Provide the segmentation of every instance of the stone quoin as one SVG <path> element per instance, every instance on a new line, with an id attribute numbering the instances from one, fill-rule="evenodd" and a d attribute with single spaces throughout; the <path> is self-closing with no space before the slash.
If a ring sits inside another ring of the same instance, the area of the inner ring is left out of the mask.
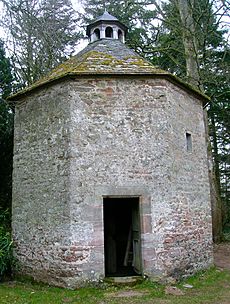
<path id="1" fill-rule="evenodd" d="M 86 28 L 90 43 L 85 49 L 53 70 L 48 75 L 27 88 L 11 96 L 8 101 L 15 104 L 15 118 L 12 221 L 15 256 L 18 260 L 21 273 L 52 285 L 74 288 L 90 282 L 98 282 L 109 276 L 146 276 L 151 279 L 170 280 L 192 275 L 197 271 L 209 267 L 213 263 L 210 194 L 208 171 L 206 137 L 203 115 L 203 106 L 208 100 L 206 96 L 171 74 L 157 68 L 124 45 L 127 27 L 106 12 Z"/>

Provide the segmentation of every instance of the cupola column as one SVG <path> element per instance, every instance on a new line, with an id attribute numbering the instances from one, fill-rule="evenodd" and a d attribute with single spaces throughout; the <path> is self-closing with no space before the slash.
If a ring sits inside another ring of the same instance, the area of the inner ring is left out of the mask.
<path id="1" fill-rule="evenodd" d="M 113 37 L 114 39 L 118 39 L 118 28 L 117 27 L 113 27 Z"/>
<path id="2" fill-rule="evenodd" d="M 100 36 L 101 40 L 103 38 L 105 38 L 105 27 L 103 24 L 100 29 Z"/>

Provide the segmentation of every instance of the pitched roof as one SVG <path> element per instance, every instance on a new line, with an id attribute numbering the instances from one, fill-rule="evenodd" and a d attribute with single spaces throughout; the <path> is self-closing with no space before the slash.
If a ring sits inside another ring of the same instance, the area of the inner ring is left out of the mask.
<path id="1" fill-rule="evenodd" d="M 102 14 L 102 15 L 95 19 L 93 23 L 99 21 L 118 21 L 118 19 L 114 16 L 110 14 L 106 11 Z"/>
<path id="2" fill-rule="evenodd" d="M 165 71 L 157 68 L 129 48 L 118 40 L 112 39 L 100 39 L 90 44 L 83 50 L 62 64 L 58 66 L 47 75 L 28 87 L 7 98 L 10 101 L 16 101 L 35 89 L 40 88 L 48 84 L 61 79 L 72 76 L 95 75 L 156 75 L 167 78 L 172 81 L 190 90 L 204 98 L 207 97 L 189 85 L 184 83 L 180 79 Z"/>

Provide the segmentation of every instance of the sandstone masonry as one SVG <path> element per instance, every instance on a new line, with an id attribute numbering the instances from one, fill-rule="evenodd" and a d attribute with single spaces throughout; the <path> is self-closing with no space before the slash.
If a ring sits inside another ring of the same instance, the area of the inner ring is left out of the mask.
<path id="1" fill-rule="evenodd" d="M 91 42 L 83 51 L 55 69 L 51 73 L 28 88 L 10 97 L 8 101 L 15 102 L 15 122 L 12 221 L 15 255 L 20 266 L 19 272 L 52 285 L 73 288 L 94 282 L 99 282 L 108 276 L 124 276 L 137 275 L 162 280 L 176 279 L 194 274 L 198 270 L 204 269 L 213 264 L 210 194 L 208 174 L 206 137 L 203 116 L 203 105 L 208 99 L 203 94 L 169 73 L 153 66 L 123 44 L 127 28 L 114 17 L 106 12 L 86 28 Z"/>
<path id="2" fill-rule="evenodd" d="M 16 248 L 15 253 L 21 264 L 23 272 L 32 276 L 36 279 L 60 286 L 74 287 L 86 281 L 98 281 L 105 277 L 104 256 L 104 240 L 103 197 L 140 197 L 142 273 L 152 278 L 177 277 L 191 274 L 212 264 L 211 218 L 203 110 L 201 101 L 165 80 L 145 77 L 90 77 L 55 84 L 27 97 L 16 107 L 15 132 L 13 205 L 13 231 Z M 192 135 L 192 151 L 187 151 L 186 132 Z"/>

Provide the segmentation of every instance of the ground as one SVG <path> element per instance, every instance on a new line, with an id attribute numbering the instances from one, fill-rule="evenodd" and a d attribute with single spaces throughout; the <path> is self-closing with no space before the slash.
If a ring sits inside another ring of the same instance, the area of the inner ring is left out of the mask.
<path id="1" fill-rule="evenodd" d="M 230 270 L 230 243 L 226 243 L 221 243 L 217 245 L 215 245 L 214 250 L 215 264 L 217 267 Z"/>
<path id="2" fill-rule="evenodd" d="M 118 287 L 103 285 L 97 288 L 84 288 L 74 291 L 58 288 L 49 287 L 45 285 L 30 283 L 32 282 L 21 282 L 13 281 L 0 284 L 0 304 L 53 304 L 66 304 L 64 303 L 76 304 L 157 304 L 230 304 L 230 243 L 223 243 L 215 246 L 214 250 L 216 267 L 200 273 L 193 277 L 174 286 L 165 286 L 147 281 L 133 287 Z"/>

